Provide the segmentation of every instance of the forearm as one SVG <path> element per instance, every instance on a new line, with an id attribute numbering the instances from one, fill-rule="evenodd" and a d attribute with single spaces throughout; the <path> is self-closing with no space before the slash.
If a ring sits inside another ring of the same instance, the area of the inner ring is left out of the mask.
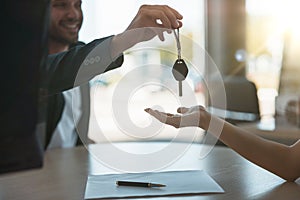
<path id="1" fill-rule="evenodd" d="M 298 157 L 292 152 L 292 148 L 288 146 L 264 139 L 254 134 L 250 133 L 223 120 L 216 117 L 207 116 L 209 119 L 215 123 L 221 124 L 224 123 L 222 129 L 221 134 L 215 131 L 209 132 L 218 138 L 225 144 L 250 161 L 275 174 L 289 181 L 293 181 L 299 177 L 299 162 L 297 162 Z"/>
<path id="2" fill-rule="evenodd" d="M 69 51 L 57 54 L 53 54 L 48 56 L 47 64 L 47 68 L 42 70 L 41 78 L 41 84 L 46 88 L 48 88 L 50 94 L 56 93 L 82 84 L 87 82 L 95 76 L 99 74 L 103 73 L 107 71 L 121 66 L 123 62 L 123 58 L 122 53 L 120 53 L 118 59 L 114 60 L 111 56 L 110 50 L 110 42 L 112 37 L 108 37 L 106 38 L 98 39 L 86 45 L 77 46 L 69 50 Z"/>

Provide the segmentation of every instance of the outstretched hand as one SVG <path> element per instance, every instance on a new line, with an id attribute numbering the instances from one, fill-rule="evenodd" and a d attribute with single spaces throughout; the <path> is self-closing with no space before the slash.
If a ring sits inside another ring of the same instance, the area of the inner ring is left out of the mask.
<path id="1" fill-rule="evenodd" d="M 205 129 L 209 126 L 206 125 L 209 124 L 210 118 L 210 117 L 209 113 L 205 110 L 203 106 L 196 106 L 189 108 L 181 107 L 176 110 L 178 114 L 174 114 L 162 112 L 157 110 L 154 110 L 150 108 L 146 108 L 145 111 L 154 117 L 161 122 L 172 126 L 176 128 L 187 127 L 199 127 Z"/>

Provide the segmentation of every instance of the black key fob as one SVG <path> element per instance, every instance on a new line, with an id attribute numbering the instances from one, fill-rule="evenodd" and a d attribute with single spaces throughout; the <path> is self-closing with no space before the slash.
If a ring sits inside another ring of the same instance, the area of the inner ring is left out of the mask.
<path id="1" fill-rule="evenodd" d="M 183 59 L 177 59 L 173 66 L 172 73 L 174 77 L 177 81 L 181 81 L 185 80 L 186 77 L 188 73 L 188 69 L 186 64 Z"/>
<path id="2" fill-rule="evenodd" d="M 178 82 L 179 90 L 179 95 L 181 98 L 182 94 L 182 81 L 185 80 L 186 77 L 188 73 L 188 69 L 186 64 L 183 59 L 177 59 L 174 65 L 173 66 L 172 73 L 174 77 Z"/>

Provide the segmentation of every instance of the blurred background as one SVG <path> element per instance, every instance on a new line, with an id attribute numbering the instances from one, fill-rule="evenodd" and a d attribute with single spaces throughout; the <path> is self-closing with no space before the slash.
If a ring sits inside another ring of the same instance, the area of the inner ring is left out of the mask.
<path id="1" fill-rule="evenodd" d="M 119 1 L 115 0 L 105 1 L 90 0 L 83 2 L 84 21 L 79 40 L 88 42 L 94 39 L 123 32 L 135 15 L 141 4 L 166 4 L 178 10 L 184 17 L 183 21 L 184 25 L 180 31 L 182 35 L 181 39 L 182 51 L 185 59 L 189 62 L 205 66 L 205 56 L 199 54 L 198 49 L 203 48 L 213 60 L 225 80 L 236 80 L 245 79 L 255 85 L 257 98 L 258 110 L 253 112 L 261 118 L 274 118 L 275 114 L 284 114 L 284 104 L 291 98 L 298 98 L 300 84 L 298 60 L 300 56 L 300 27 L 296 20 L 300 19 L 300 1 L 296 0 L 196 0 L 125 0 Z M 165 50 L 148 50 L 136 52 L 125 52 L 125 61 L 122 68 L 96 78 L 91 81 L 92 111 L 89 134 L 90 138 L 100 143 L 102 141 L 98 136 L 100 126 L 102 132 L 107 133 L 111 140 L 119 140 L 138 139 L 124 134 L 119 129 L 112 117 L 111 101 L 115 87 L 129 71 L 136 67 L 146 65 L 150 63 L 171 67 L 177 56 Z M 145 87 L 136 91 L 131 97 L 128 107 L 131 119 L 139 126 L 144 126 L 150 123 L 151 119 L 143 112 L 144 106 L 164 105 L 168 112 L 175 112 L 179 104 L 177 95 L 162 87 Z M 205 76 L 211 72 L 204 67 L 196 73 L 190 66 L 190 72 L 186 82 L 193 91 L 198 104 L 210 106 L 205 84 L 201 75 Z M 177 89 L 177 83 L 169 72 L 156 70 L 165 86 Z M 235 109 L 235 105 L 228 105 L 236 100 L 227 98 L 228 107 L 237 112 L 246 113 L 253 111 Z M 172 130 L 156 136 L 159 139 L 168 139 L 173 137 Z M 176 49 L 175 39 L 165 44 L 164 49 Z M 243 89 L 235 91 L 240 101 L 252 101 L 252 99 L 243 100 Z"/>

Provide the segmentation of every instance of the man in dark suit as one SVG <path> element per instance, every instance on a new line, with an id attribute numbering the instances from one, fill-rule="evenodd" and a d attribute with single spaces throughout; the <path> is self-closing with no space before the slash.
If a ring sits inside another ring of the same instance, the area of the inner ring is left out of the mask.
<path id="1" fill-rule="evenodd" d="M 88 82 L 78 87 L 56 94 L 48 99 L 48 115 L 47 122 L 46 145 L 46 149 L 61 147 L 71 147 L 76 144 L 87 143 L 88 139 L 88 130 L 90 110 L 90 99 L 89 84 Z M 83 15 L 81 7 L 81 0 L 51 0 L 51 17 L 49 31 L 49 38 L 48 42 L 49 50 L 49 54 L 53 54 L 67 51 L 71 45 L 75 46 L 78 45 L 78 34 L 82 24 L 83 19 Z"/>
<path id="2" fill-rule="evenodd" d="M 52 148 L 67 147 L 71 147 L 76 144 L 87 143 L 87 138 L 90 109 L 90 91 L 89 84 L 87 83 L 77 87 L 51 96 L 48 100 L 48 111 L 46 139 L 45 147 L 48 149 Z M 81 6 L 81 0 L 51 0 L 51 12 L 48 44 L 49 50 L 49 54 L 53 54 L 62 52 L 82 43 L 78 42 L 78 34 L 82 24 L 83 16 Z M 73 98 L 77 98 L 77 103 L 72 104 Z M 80 134 L 80 139 L 78 136 L 78 131 Z"/>
<path id="3" fill-rule="evenodd" d="M 39 138 L 43 133 L 43 127 L 45 124 L 47 100 L 48 95 L 55 94 L 60 92 L 86 83 L 96 75 L 118 67 L 122 64 L 123 59 L 122 52 L 137 43 L 148 40 L 158 35 L 163 41 L 163 32 L 167 29 L 181 28 L 182 24 L 179 20 L 183 18 L 177 11 L 167 6 L 149 5 L 141 6 L 137 14 L 124 33 L 95 40 L 85 45 L 78 45 L 65 52 L 49 55 L 46 63 L 45 55 L 47 55 L 47 33 L 49 14 L 49 0 L 6 0 L 2 2 L 0 19 L 3 27 L 2 33 L 4 37 L 3 44 L 5 51 L 0 52 L 3 72 L 0 80 L 1 90 L 3 93 L 0 104 L 0 119 L 1 123 L 0 130 L 0 173 L 3 173 L 42 166 L 43 154 Z M 167 28 L 161 31 L 154 30 L 150 27 Z M 42 106 L 37 110 L 38 98 L 38 91 L 40 91 L 39 104 Z M 88 62 L 93 58 L 101 58 L 96 62 Z M 143 27 L 149 27 L 145 29 L 138 29 Z M 41 127 L 40 131 L 37 127 Z"/>

